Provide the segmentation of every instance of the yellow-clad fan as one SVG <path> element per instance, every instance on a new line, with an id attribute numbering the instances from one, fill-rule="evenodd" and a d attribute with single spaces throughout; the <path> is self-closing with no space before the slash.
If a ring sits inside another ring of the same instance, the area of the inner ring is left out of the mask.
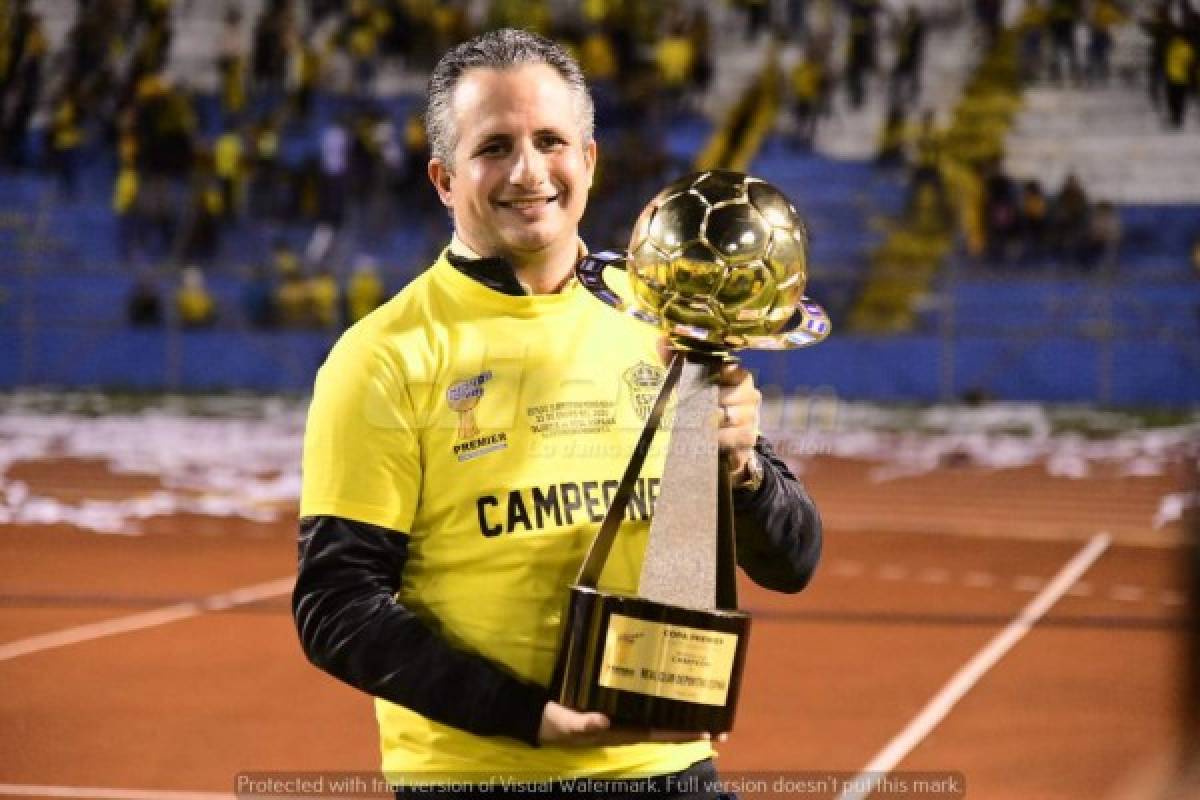
<path id="1" fill-rule="evenodd" d="M 346 301 L 349 323 L 357 322 L 384 302 L 384 285 L 372 260 L 365 258 L 358 261 L 346 289 Z"/>
<path id="2" fill-rule="evenodd" d="M 216 313 L 215 301 L 209 292 L 202 271 L 195 267 L 189 267 L 182 270 L 181 283 L 175 295 L 176 309 L 181 324 L 185 327 L 201 327 L 209 325 L 215 321 Z"/>

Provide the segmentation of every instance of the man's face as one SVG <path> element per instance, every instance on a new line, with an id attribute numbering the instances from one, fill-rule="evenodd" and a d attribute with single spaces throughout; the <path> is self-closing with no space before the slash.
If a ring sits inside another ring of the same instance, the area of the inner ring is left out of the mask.
<path id="1" fill-rule="evenodd" d="M 471 69 L 463 74 L 453 96 L 452 112 L 457 133 L 452 167 L 435 158 L 429 164 L 429 174 L 443 202 L 452 212 L 458 235 L 481 256 L 503 256 L 516 263 L 536 262 L 573 249 L 594 171 L 596 143 L 583 144 L 573 97 L 565 81 L 547 64 L 530 64 L 505 70 Z"/>

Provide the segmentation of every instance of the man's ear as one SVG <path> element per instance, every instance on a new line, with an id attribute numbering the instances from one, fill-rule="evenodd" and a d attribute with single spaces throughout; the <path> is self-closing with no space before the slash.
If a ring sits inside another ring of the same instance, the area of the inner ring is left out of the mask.
<path id="1" fill-rule="evenodd" d="M 431 158 L 428 164 L 427 171 L 428 176 L 444 206 L 449 209 L 453 209 L 451 186 L 452 173 L 448 167 L 441 158 Z"/>
<path id="2" fill-rule="evenodd" d="M 588 176 L 588 189 L 592 188 L 598 152 L 598 148 L 594 137 L 584 148 L 584 155 Z"/>

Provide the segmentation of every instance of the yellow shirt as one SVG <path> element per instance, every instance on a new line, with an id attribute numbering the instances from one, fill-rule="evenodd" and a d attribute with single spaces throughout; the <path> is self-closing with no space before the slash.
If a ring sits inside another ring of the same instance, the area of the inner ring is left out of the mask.
<path id="1" fill-rule="evenodd" d="M 347 290 L 347 304 L 351 322 L 357 322 L 380 305 L 384 296 L 384 286 L 378 275 L 372 272 L 360 272 L 351 277 Z"/>
<path id="2" fill-rule="evenodd" d="M 52 138 L 54 148 L 58 150 L 67 150 L 77 148 L 82 140 L 82 131 L 78 123 L 78 113 L 74 102 L 65 99 L 58 107 L 54 113 L 52 127 L 53 134 Z"/>
<path id="3" fill-rule="evenodd" d="M 582 42 L 580 56 L 581 65 L 584 72 L 588 77 L 594 80 L 610 80 L 615 77 L 617 70 L 616 56 L 610 41 L 604 33 L 598 31 L 589 34 Z"/>
<path id="4" fill-rule="evenodd" d="M 125 213 L 131 208 L 136 198 L 138 189 L 138 176 L 135 168 L 130 165 L 123 165 L 119 171 L 114 185 L 113 202 L 113 209 L 118 213 Z"/>
<path id="5" fill-rule="evenodd" d="M 344 334 L 319 372 L 305 435 L 301 515 L 337 515 L 409 534 L 409 555 L 397 600 L 437 629 L 454 646 L 493 660 L 524 680 L 549 685 L 569 590 L 630 456 L 657 386 L 664 374 L 655 350 L 656 330 L 608 308 L 575 281 L 558 294 L 510 296 L 489 289 L 447 263 L 444 253 L 434 266 Z M 428 719 L 404 707 L 376 699 L 384 771 L 392 781 L 439 782 L 492 778 L 627 777 L 675 773 L 713 754 L 708 743 L 660 743 L 598 748 L 531 747 L 508 737 L 481 737 Z M 635 592 L 667 438 L 658 436 L 638 484 L 629 515 L 600 582 L 608 591 Z"/>
<path id="6" fill-rule="evenodd" d="M 817 63 L 808 60 L 798 63 L 791 72 L 791 81 L 793 93 L 796 98 L 807 101 L 815 100 L 820 91 L 821 69 Z"/>
<path id="7" fill-rule="evenodd" d="M 176 295 L 177 310 L 183 323 L 191 325 L 207 323 L 212 318 L 215 308 L 213 298 L 204 289 L 182 287 Z"/>
<path id="8" fill-rule="evenodd" d="M 1019 30 L 1027 31 L 1044 28 L 1047 20 L 1047 15 L 1045 9 L 1041 7 L 1030 6 L 1026 6 L 1018 20 L 1017 26 Z"/>
<path id="9" fill-rule="evenodd" d="M 292 327 L 309 325 L 313 322 L 313 318 L 308 287 L 305 281 L 299 277 L 298 273 L 293 272 L 288 274 L 276 290 L 276 299 L 281 325 Z"/>
<path id="10" fill-rule="evenodd" d="M 609 15 L 611 10 L 609 0 L 583 0 L 582 7 L 582 12 L 585 19 L 593 23 L 599 23 L 604 21 Z"/>
<path id="11" fill-rule="evenodd" d="M 691 42 L 684 36 L 667 36 L 656 47 L 656 57 L 659 73 L 665 85 L 672 87 L 680 87 L 686 83 L 691 71 L 694 55 Z"/>
<path id="12" fill-rule="evenodd" d="M 1120 8 L 1115 5 L 1111 0 L 1103 0 L 1093 5 L 1092 22 L 1098 27 L 1106 30 L 1114 27 L 1124 21 L 1124 16 Z"/>
<path id="13" fill-rule="evenodd" d="M 234 132 L 225 132 L 217 138 L 214 148 L 215 173 L 222 178 L 231 179 L 238 176 L 242 153 L 242 143 L 240 135 Z"/>
<path id="14" fill-rule="evenodd" d="M 319 325 L 325 327 L 333 327 L 338 321 L 339 288 L 334 277 L 328 274 L 319 274 L 309 279 L 308 286 L 309 299 L 314 320 Z"/>
<path id="15" fill-rule="evenodd" d="M 1192 65 L 1195 57 L 1194 51 L 1186 38 L 1181 35 L 1177 35 L 1169 41 L 1167 46 L 1165 71 L 1169 82 L 1176 84 L 1183 84 L 1189 82 Z"/>

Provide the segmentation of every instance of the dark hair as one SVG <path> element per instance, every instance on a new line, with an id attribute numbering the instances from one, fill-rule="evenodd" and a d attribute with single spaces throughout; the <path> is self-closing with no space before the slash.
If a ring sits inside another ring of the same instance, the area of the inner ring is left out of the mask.
<path id="1" fill-rule="evenodd" d="M 562 47 L 544 36 L 518 29 L 507 28 L 487 32 L 454 47 L 445 53 L 434 68 L 428 84 L 428 101 L 425 122 L 432 157 L 437 158 L 450 166 L 457 137 L 452 106 L 454 93 L 464 72 L 473 68 L 507 69 L 526 64 L 544 64 L 554 69 L 566 83 L 573 97 L 582 141 L 586 145 L 592 141 L 594 133 L 594 105 L 578 62 Z"/>

